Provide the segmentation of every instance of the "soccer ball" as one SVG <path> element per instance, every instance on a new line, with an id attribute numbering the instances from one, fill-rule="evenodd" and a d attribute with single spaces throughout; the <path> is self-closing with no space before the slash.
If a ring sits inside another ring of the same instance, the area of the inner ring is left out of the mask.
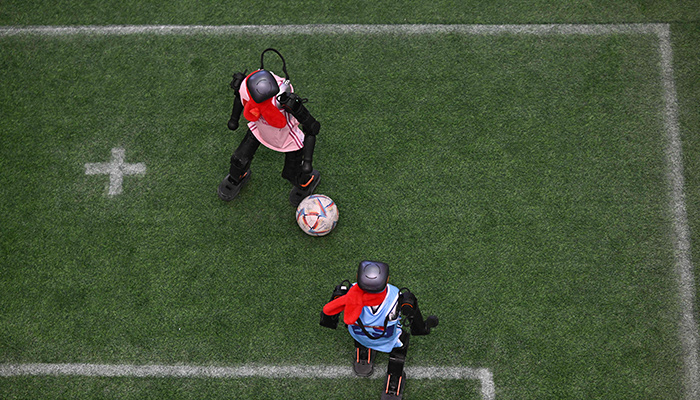
<path id="1" fill-rule="evenodd" d="M 303 199 L 297 208 L 296 213 L 296 221 L 300 228 L 306 233 L 312 236 L 322 236 L 326 235 L 332 231 L 337 223 L 339 215 L 338 209 L 334 201 L 327 196 L 320 194 L 314 194 Z"/>

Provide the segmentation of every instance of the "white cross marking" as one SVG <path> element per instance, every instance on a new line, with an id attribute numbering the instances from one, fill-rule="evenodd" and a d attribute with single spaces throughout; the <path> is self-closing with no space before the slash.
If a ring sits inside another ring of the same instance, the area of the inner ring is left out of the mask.
<path id="1" fill-rule="evenodd" d="M 145 163 L 127 164 L 124 161 L 125 150 L 122 148 L 113 148 L 111 151 L 112 157 L 111 161 L 107 163 L 85 163 L 85 171 L 86 175 L 106 174 L 110 175 L 109 194 L 111 196 L 119 195 L 122 191 L 123 175 L 141 175 L 145 174 L 146 168 Z"/>

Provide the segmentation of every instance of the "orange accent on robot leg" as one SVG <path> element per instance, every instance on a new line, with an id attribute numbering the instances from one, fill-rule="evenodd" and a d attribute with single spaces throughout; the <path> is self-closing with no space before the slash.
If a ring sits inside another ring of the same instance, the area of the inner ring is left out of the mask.
<path id="1" fill-rule="evenodd" d="M 309 186 L 313 180 L 314 178 L 313 174 L 312 176 L 307 183 L 303 184 L 301 184 L 301 187 L 305 188 Z"/>

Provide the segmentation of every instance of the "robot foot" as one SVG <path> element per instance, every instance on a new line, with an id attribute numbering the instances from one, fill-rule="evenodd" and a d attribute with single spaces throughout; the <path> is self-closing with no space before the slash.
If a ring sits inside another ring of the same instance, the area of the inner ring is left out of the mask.
<path id="1" fill-rule="evenodd" d="M 239 193 L 241 189 L 250 178 L 251 172 L 249 169 L 238 184 L 236 184 L 230 180 L 230 175 L 228 175 L 223 179 L 218 188 L 217 193 L 220 199 L 227 202 L 232 201 Z"/>
<path id="2" fill-rule="evenodd" d="M 312 179 L 308 182 L 306 187 L 302 188 L 299 188 L 295 186 L 291 190 L 289 198 L 290 203 L 296 208 L 303 199 L 312 194 L 320 182 L 320 172 L 314 169 L 312 172 Z"/>
<path id="3" fill-rule="evenodd" d="M 404 392 L 404 388 L 406 379 L 405 373 L 402 373 L 401 376 L 396 376 L 389 374 L 387 376 L 386 387 L 383 393 L 382 392 L 381 400 L 401 400 Z"/>
<path id="4" fill-rule="evenodd" d="M 356 375 L 363 377 L 368 377 L 372 375 L 374 368 L 374 362 L 376 351 L 363 346 L 363 347 L 355 347 L 356 353 L 355 358 L 353 362 L 353 369 Z"/>

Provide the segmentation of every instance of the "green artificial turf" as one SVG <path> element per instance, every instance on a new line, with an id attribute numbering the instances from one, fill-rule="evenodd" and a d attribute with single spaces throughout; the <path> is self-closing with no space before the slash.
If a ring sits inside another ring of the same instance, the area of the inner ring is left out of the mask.
<path id="1" fill-rule="evenodd" d="M 440 35 L 253 36 L 3 37 L 1 62 L 0 233 L 2 250 L 0 282 L 0 363 L 77 363 L 229 365 L 252 363 L 348 366 L 352 342 L 347 332 L 319 328 L 317 315 L 337 282 L 353 278 L 358 261 L 374 258 L 391 264 L 391 282 L 416 292 L 424 314 L 437 314 L 442 321 L 429 337 L 412 337 L 408 365 L 485 367 L 494 373 L 497 398 L 679 398 L 683 380 L 677 330 L 678 320 L 664 149 L 663 103 L 656 38 L 642 35 L 566 36 L 474 36 Z M 260 50 L 273 45 L 285 55 L 294 86 L 321 125 L 314 165 L 323 173 L 318 192 L 332 196 L 341 211 L 337 229 L 325 238 L 312 238 L 298 230 L 287 197 L 290 186 L 280 176 L 284 156 L 261 147 L 252 165 L 252 179 L 233 203 L 222 203 L 214 191 L 227 172 L 230 154 L 244 133 L 226 130 L 232 98 L 228 83 L 233 72 L 257 67 Z M 381 380 L 243 380 L 19 377 L 0 379 L 0 387 L 13 398 L 52 397 L 81 398 L 220 398 L 239 392 L 242 398 L 374 397 Z M 107 196 L 107 176 L 85 176 L 85 163 L 106 162 L 116 146 L 125 148 L 127 163 L 145 162 L 146 175 L 125 177 L 122 195 Z M 406 393 L 412 399 L 446 396 L 480 397 L 476 381 L 414 381 Z M 692 179 L 691 198 L 697 198 L 697 178 Z"/>

